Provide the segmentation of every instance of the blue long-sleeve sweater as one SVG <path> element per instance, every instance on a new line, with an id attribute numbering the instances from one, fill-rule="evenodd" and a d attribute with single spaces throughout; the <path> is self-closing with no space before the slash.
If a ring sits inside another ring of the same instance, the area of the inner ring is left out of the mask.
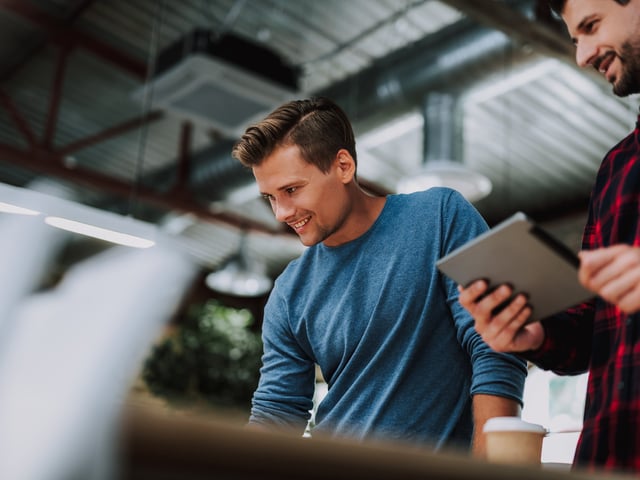
<path id="1" fill-rule="evenodd" d="M 476 210 L 455 191 L 441 187 L 410 195 L 389 195 L 379 217 L 369 230 L 359 238 L 338 247 L 330 247 L 320 244 L 311 247 L 289 265 L 277 280 L 266 306 L 263 325 L 264 356 L 259 385 L 254 395 L 250 422 L 304 428 L 309 418 L 315 382 L 315 364 L 319 365 L 328 386 L 328 392 L 317 410 L 314 431 L 358 439 L 378 438 L 416 442 L 436 447 L 470 445 L 472 430 L 471 395 L 480 393 L 498 395 L 520 401 L 526 373 L 525 363 L 513 356 L 492 352 L 475 331 L 472 319 L 458 303 L 456 284 L 436 271 L 435 260 L 488 229 Z"/>

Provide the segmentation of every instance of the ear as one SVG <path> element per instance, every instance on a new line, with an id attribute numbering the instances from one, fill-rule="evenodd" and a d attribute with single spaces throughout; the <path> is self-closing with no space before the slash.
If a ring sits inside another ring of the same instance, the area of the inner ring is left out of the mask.
<path id="1" fill-rule="evenodd" d="M 352 181 L 355 175 L 356 167 L 356 163 L 350 153 L 345 149 L 340 149 L 336 155 L 335 163 L 336 169 L 336 173 L 342 183 L 346 184 Z"/>

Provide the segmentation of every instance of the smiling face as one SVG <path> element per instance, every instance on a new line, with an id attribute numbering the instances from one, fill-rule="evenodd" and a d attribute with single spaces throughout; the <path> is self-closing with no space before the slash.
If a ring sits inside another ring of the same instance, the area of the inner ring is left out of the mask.
<path id="1" fill-rule="evenodd" d="M 576 48 L 576 61 L 580 67 L 593 66 L 613 85 L 614 95 L 623 96 L 640 92 L 640 0 L 631 0 L 624 6 L 613 0 L 567 0 L 562 15 Z"/>
<path id="2" fill-rule="evenodd" d="M 309 246 L 322 242 L 328 246 L 336 246 L 350 240 L 348 224 L 347 220 L 351 210 L 349 188 L 355 172 L 355 163 L 346 150 L 339 150 L 329 171 L 325 173 L 315 165 L 305 161 L 296 145 L 287 145 L 278 147 L 258 165 L 253 167 L 253 172 L 261 193 L 270 203 L 277 220 L 286 223 L 296 232 L 304 245 Z"/>

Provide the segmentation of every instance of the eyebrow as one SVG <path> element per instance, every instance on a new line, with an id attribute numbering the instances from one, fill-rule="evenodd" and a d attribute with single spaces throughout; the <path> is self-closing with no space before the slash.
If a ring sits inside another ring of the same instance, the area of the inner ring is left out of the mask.
<path id="1" fill-rule="evenodd" d="M 298 185 L 297 182 L 292 182 L 276 188 L 276 192 L 279 192 L 284 191 L 287 189 Z M 264 192 L 263 193 L 261 190 L 260 195 L 273 195 L 272 193 Z"/>
<path id="2" fill-rule="evenodd" d="M 577 26 L 576 30 L 579 32 L 584 30 L 586 24 L 594 20 L 597 16 L 596 14 L 591 14 L 582 19 L 582 20 Z"/>

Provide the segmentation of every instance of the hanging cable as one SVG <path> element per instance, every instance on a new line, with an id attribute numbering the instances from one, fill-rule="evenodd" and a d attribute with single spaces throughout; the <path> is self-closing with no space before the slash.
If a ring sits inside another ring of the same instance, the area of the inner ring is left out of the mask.
<path id="1" fill-rule="evenodd" d="M 157 6 L 152 25 L 149 42 L 149 49 L 147 59 L 147 73 L 144 86 L 141 115 L 142 125 L 139 131 L 138 148 L 134 170 L 134 178 L 129 200 L 128 215 L 133 217 L 133 212 L 136 205 L 136 201 L 139 193 L 143 172 L 143 166 L 149 127 L 147 120 L 150 114 L 153 100 L 154 86 L 150 80 L 155 76 L 156 62 L 159 40 L 159 32 L 164 20 L 165 4 L 165 0 L 156 0 L 156 6 Z"/>

